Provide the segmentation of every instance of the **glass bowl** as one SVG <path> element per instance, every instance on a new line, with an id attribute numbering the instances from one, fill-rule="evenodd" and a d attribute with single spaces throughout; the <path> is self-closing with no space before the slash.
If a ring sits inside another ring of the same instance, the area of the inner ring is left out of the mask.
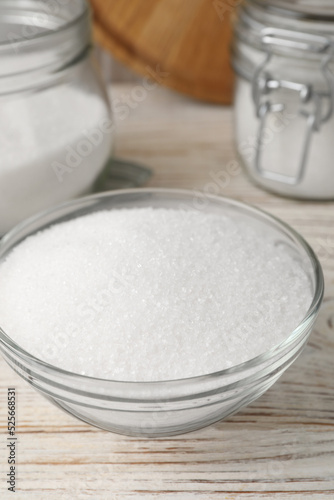
<path id="1" fill-rule="evenodd" d="M 170 207 L 238 215 L 253 225 L 264 226 L 280 244 L 300 262 L 311 284 L 313 295 L 312 303 L 304 318 L 294 331 L 288 331 L 283 342 L 253 359 L 228 369 L 206 375 L 177 380 L 150 382 L 134 382 L 106 380 L 75 374 L 58 368 L 32 356 L 13 341 L 0 328 L 0 347 L 5 359 L 12 368 L 38 391 L 59 407 L 80 419 L 100 428 L 122 434 L 145 437 L 169 436 L 189 432 L 216 422 L 234 413 L 260 396 L 274 383 L 299 355 L 310 334 L 322 301 L 324 284 L 321 267 L 311 248 L 296 232 L 279 220 L 257 209 L 240 202 L 221 197 L 195 193 L 190 191 L 165 189 L 130 189 L 95 195 L 69 202 L 31 218 L 17 226 L 3 238 L 0 244 L 0 260 L 4 257 L 18 244 L 28 236 L 57 223 L 101 210 L 141 207 Z"/>

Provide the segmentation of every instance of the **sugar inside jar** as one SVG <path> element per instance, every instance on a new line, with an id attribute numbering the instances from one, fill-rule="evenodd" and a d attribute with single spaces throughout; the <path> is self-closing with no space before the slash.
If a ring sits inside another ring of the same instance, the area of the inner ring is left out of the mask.
<path id="1" fill-rule="evenodd" d="M 105 90 L 91 56 L 91 21 L 89 9 L 85 0 L 78 0 L 74 2 L 41 2 L 37 0 L 16 1 L 0 3 L 0 167 L 0 235 L 25 218 L 52 205 L 88 192 L 103 169 L 110 154 L 112 138 L 112 127 L 109 102 Z"/>
<path id="2" fill-rule="evenodd" d="M 233 64 L 237 74 L 235 100 L 235 124 L 237 149 L 247 172 L 258 184 L 276 193 L 297 198 L 314 199 L 334 199 L 333 135 L 334 131 L 334 79 L 333 75 L 334 59 L 333 43 L 334 37 L 334 3 L 323 0 L 316 2 L 305 0 L 290 2 L 286 0 L 248 0 L 240 7 L 234 30 Z"/>

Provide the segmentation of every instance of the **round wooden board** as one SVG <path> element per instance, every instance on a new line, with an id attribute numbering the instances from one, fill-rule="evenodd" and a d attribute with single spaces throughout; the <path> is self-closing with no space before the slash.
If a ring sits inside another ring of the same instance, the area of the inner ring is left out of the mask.
<path id="1" fill-rule="evenodd" d="M 94 31 L 97 42 L 112 53 L 116 58 L 141 74 L 156 80 L 160 83 L 193 97 L 212 102 L 226 104 L 231 103 L 233 84 L 233 74 L 229 61 L 229 48 L 231 36 L 230 15 L 229 9 L 223 10 L 219 0 L 91 0 L 94 14 Z"/>

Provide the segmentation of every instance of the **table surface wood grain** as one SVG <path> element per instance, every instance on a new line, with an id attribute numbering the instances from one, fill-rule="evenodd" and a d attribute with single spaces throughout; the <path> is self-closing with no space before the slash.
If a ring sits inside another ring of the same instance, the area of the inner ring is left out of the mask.
<path id="1" fill-rule="evenodd" d="M 302 234 L 315 249 L 323 266 L 326 284 L 325 300 L 310 341 L 300 357 L 271 389 L 255 402 L 231 418 L 199 431 L 175 437 L 152 440 L 131 438 L 102 431 L 79 421 L 52 405 L 12 371 L 1 358 L 0 365 L 0 498 L 43 500 L 48 499 L 171 500 L 270 500 L 334 499 L 334 216 L 334 204 L 283 199 L 252 185 L 241 169 L 230 170 L 230 162 L 236 160 L 233 139 L 232 109 L 193 101 L 160 88 L 137 90 L 131 85 L 115 86 L 112 91 L 117 126 L 115 148 L 117 156 L 141 162 L 155 170 L 149 186 L 189 189 L 215 191 L 219 178 L 219 193 L 256 205 L 281 218 Z M 7 387 L 15 387 L 17 394 L 17 493 L 6 491 L 7 455 Z"/>

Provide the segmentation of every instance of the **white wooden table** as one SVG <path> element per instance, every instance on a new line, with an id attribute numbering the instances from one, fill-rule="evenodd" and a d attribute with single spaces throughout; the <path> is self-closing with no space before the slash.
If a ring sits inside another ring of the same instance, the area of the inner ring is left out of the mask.
<path id="1" fill-rule="evenodd" d="M 209 189 L 214 172 L 226 180 L 221 193 L 256 205 L 281 218 L 298 230 L 314 247 L 322 261 L 326 282 L 326 297 L 315 331 L 302 355 L 273 388 L 253 404 L 227 420 L 188 435 L 154 440 L 129 438 L 102 431 L 80 422 L 53 406 L 16 375 L 1 358 L 0 365 L 0 497 L 35 500 L 83 499 L 134 500 L 193 500 L 238 499 L 243 500 L 334 499 L 334 204 L 298 202 L 277 197 L 254 187 L 241 172 L 226 175 L 228 163 L 235 158 L 231 109 L 195 102 L 161 89 L 139 91 L 130 86 L 113 88 L 113 97 L 129 101 L 127 112 L 117 113 L 117 129 L 116 152 L 118 156 L 142 162 L 155 170 L 150 186 L 188 188 L 196 190 Z M 7 456 L 6 443 L 7 411 L 7 387 L 15 387 L 17 392 L 18 472 L 16 494 L 6 491 Z"/>

